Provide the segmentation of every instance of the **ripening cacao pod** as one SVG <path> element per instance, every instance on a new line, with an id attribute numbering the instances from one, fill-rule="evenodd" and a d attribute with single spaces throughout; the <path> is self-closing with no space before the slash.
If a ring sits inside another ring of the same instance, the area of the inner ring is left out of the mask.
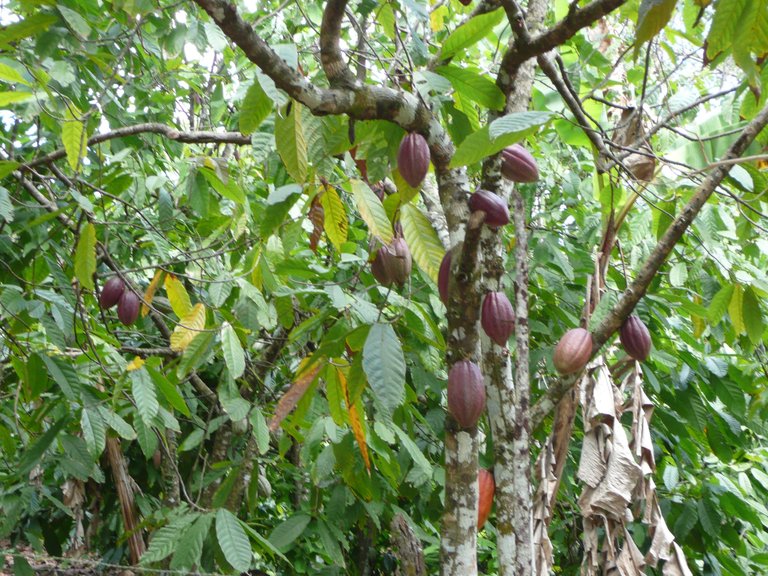
<path id="1" fill-rule="evenodd" d="M 502 151 L 502 159 L 501 172 L 504 177 L 512 181 L 525 183 L 537 181 L 539 178 L 538 167 L 534 158 L 524 147 L 519 144 L 514 144 Z"/>
<path id="2" fill-rule="evenodd" d="M 127 288 L 123 293 L 118 303 L 117 311 L 119 320 L 125 325 L 128 326 L 134 323 L 138 316 L 140 305 L 140 300 L 138 296 Z"/>
<path id="3" fill-rule="evenodd" d="M 387 246 L 382 246 L 378 251 L 371 265 L 371 272 L 377 281 L 384 286 L 388 286 L 392 283 L 392 279 L 389 275 L 387 267 L 384 260 L 390 258 Z"/>
<path id="4" fill-rule="evenodd" d="M 118 276 L 113 276 L 105 283 L 102 289 L 99 300 L 99 304 L 102 309 L 108 309 L 118 303 L 125 289 L 125 285 L 122 279 Z"/>
<path id="5" fill-rule="evenodd" d="M 388 246 L 384 247 L 388 252 L 388 257 L 383 260 L 385 268 L 388 276 L 392 281 L 401 286 L 406 282 L 410 275 L 412 267 L 412 259 L 410 251 L 403 237 L 395 237 L 392 242 Z"/>
<path id="6" fill-rule="evenodd" d="M 458 0 L 465 6 L 467 6 L 471 4 L 472 0 Z"/>
<path id="7" fill-rule="evenodd" d="M 447 307 L 448 301 L 448 291 L 450 274 L 451 264 L 451 252 L 447 251 L 443 258 L 439 269 L 438 278 L 438 290 L 440 299 Z"/>
<path id="8" fill-rule="evenodd" d="M 411 187 L 415 188 L 419 186 L 424 179 L 429 169 L 430 157 L 430 153 L 428 144 L 425 138 L 421 135 L 417 133 L 409 133 L 402 139 L 398 152 L 398 168 L 403 178 Z"/>
<path id="9" fill-rule="evenodd" d="M 590 333 L 586 330 L 582 328 L 575 328 L 566 332 L 559 341 L 554 351 L 553 362 L 558 372 L 562 374 L 568 374 L 579 371 L 585 367 L 591 356 L 592 348 L 592 338 Z"/>
<path id="10" fill-rule="evenodd" d="M 641 361 L 646 360 L 650 352 L 651 346 L 651 337 L 648 329 L 639 317 L 631 314 L 621 326 L 619 334 L 621 343 L 628 355 L 636 360 Z"/>
<path id="11" fill-rule="evenodd" d="M 488 292 L 484 299 L 481 312 L 481 324 L 484 330 L 491 340 L 500 346 L 505 346 L 509 338 L 514 331 L 515 316 L 511 303 L 504 292 Z"/>
<path id="12" fill-rule="evenodd" d="M 510 219 L 510 215 L 508 207 L 505 201 L 499 196 L 489 191 L 479 189 L 469 197 L 469 208 L 473 212 L 482 210 L 486 215 L 485 220 L 485 224 L 494 229 L 509 223 Z"/>
<path id="13" fill-rule="evenodd" d="M 461 360 L 453 365 L 448 376 L 447 400 L 448 410 L 462 428 L 469 428 L 475 425 L 485 408 L 486 398 L 483 377 L 478 366 L 469 360 Z"/>
<path id="14" fill-rule="evenodd" d="M 495 480 L 492 472 L 484 468 L 479 468 L 478 473 L 479 494 L 477 528 L 479 530 L 483 527 L 491 511 L 495 489 Z"/>

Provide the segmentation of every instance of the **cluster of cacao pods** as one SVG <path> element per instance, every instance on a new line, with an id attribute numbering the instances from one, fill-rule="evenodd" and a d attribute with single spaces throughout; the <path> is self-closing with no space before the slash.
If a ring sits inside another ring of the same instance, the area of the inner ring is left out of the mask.
<path id="1" fill-rule="evenodd" d="M 403 179 L 413 188 L 417 188 L 423 181 L 429 169 L 430 157 L 430 153 L 428 144 L 425 138 L 420 134 L 414 132 L 406 135 L 401 142 L 398 152 L 397 158 L 398 162 L 398 168 Z"/>
<path id="2" fill-rule="evenodd" d="M 139 297 L 131 290 L 126 288 L 124 281 L 118 276 L 113 276 L 103 286 L 99 300 L 99 304 L 101 308 L 106 310 L 117 304 L 117 311 L 119 320 L 126 326 L 133 324 L 137 319 L 141 303 Z"/>
<path id="3" fill-rule="evenodd" d="M 412 267 L 412 260 L 411 253 L 403 237 L 395 237 L 390 244 L 384 245 L 378 250 L 374 259 L 371 265 L 371 271 L 378 282 L 387 287 L 394 282 L 399 286 L 403 285 L 410 275 Z"/>

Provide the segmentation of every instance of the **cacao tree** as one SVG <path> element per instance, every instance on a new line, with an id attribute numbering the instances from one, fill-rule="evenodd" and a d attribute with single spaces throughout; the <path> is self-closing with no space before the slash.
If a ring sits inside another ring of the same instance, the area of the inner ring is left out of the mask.
<path id="1" fill-rule="evenodd" d="M 768 5 L 765 0 L 556 2 L 500 0 L 275 1 L 11 0 L 0 4 L 0 444 L 0 545 L 23 574 L 22 550 L 59 557 L 88 551 L 108 564 L 177 571 L 276 574 L 740 574 L 765 572 L 768 566 L 768 409 L 765 312 L 768 293 L 767 189 Z"/>

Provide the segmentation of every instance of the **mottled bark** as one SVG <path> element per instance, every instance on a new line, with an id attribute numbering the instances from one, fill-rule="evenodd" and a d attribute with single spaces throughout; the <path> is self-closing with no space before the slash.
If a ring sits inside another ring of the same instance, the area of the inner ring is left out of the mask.
<path id="1" fill-rule="evenodd" d="M 131 560 L 134 565 L 138 563 L 145 550 L 145 544 L 141 532 L 139 519 L 133 491 L 133 481 L 128 474 L 125 460 L 118 438 L 108 437 L 106 441 L 106 453 L 111 469 L 119 502 Z"/>

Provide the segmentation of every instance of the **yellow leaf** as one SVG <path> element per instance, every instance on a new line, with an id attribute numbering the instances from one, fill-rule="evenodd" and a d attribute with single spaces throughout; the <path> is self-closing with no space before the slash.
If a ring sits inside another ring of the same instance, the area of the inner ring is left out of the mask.
<path id="1" fill-rule="evenodd" d="M 438 32 L 445 29 L 444 20 L 448 10 L 446 6 L 442 5 L 430 13 L 430 23 L 432 32 Z"/>
<path id="2" fill-rule="evenodd" d="M 732 296 L 729 304 L 728 311 L 736 334 L 742 334 L 746 330 L 743 314 L 743 300 L 744 290 L 742 284 L 735 284 Z"/>
<path id="3" fill-rule="evenodd" d="M 699 338 L 703 333 L 706 327 L 706 324 L 703 318 L 697 315 L 693 314 L 691 316 L 694 330 L 693 333 L 694 338 Z M 693 297 L 693 302 L 696 304 L 701 304 L 702 300 L 698 294 Z"/>
<path id="4" fill-rule="evenodd" d="M 184 318 L 192 309 L 190 298 L 182 282 L 172 275 L 168 274 L 165 279 L 164 286 L 167 293 L 172 308 L 175 314 L 180 318 Z"/>
<path id="5" fill-rule="evenodd" d="M 371 471 L 371 466 L 368 453 L 365 432 L 363 426 L 363 422 L 360 416 L 362 410 L 358 411 L 362 402 L 350 403 L 346 376 L 340 367 L 336 367 L 337 374 L 347 405 L 350 422 L 354 435 L 359 446 L 364 463 L 369 474 Z"/>
<path id="6" fill-rule="evenodd" d="M 134 371 L 140 369 L 145 363 L 144 359 L 138 356 L 137 356 L 127 365 L 126 370 L 129 371 Z"/>
<path id="7" fill-rule="evenodd" d="M 155 274 L 150 284 L 144 294 L 141 313 L 142 317 L 146 317 L 150 310 L 149 305 L 151 305 L 154 295 L 165 273 L 163 270 L 158 269 Z"/>
<path id="8" fill-rule="evenodd" d="M 81 120 L 79 111 L 71 105 L 67 107 L 64 121 L 62 125 L 62 139 L 66 153 L 68 162 L 73 170 L 78 170 L 81 161 L 85 154 L 87 141 L 87 136 L 84 123 Z"/>
<path id="9" fill-rule="evenodd" d="M 341 244 L 347 241 L 348 227 L 348 222 L 345 207 L 334 187 L 328 186 L 321 196 L 321 201 L 324 212 L 324 228 L 327 235 L 337 250 L 340 250 Z"/>
<path id="10" fill-rule="evenodd" d="M 193 307 L 189 313 L 180 319 L 180 323 L 176 326 L 170 339 L 171 349 L 175 351 L 183 351 L 191 342 L 205 327 L 206 310 L 202 303 L 198 303 Z"/>

